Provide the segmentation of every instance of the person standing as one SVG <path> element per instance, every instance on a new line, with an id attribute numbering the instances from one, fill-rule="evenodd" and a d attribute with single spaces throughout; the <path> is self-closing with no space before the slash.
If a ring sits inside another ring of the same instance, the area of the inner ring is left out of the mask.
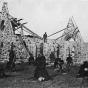
<path id="1" fill-rule="evenodd" d="M 71 66 L 72 62 L 72 57 L 70 55 L 70 53 L 66 60 L 67 61 L 67 65 L 70 66 Z"/>
<path id="2" fill-rule="evenodd" d="M 34 65 L 34 58 L 32 54 L 31 54 L 28 61 L 29 63 L 29 65 Z"/>
<path id="3" fill-rule="evenodd" d="M 45 32 L 44 36 L 43 34 L 44 43 L 47 43 L 47 33 Z"/>
<path id="4" fill-rule="evenodd" d="M 70 70 L 69 67 L 71 66 L 72 62 L 72 57 L 70 55 L 70 53 L 66 60 L 67 62 L 67 66 L 68 72 Z"/>
<path id="5" fill-rule="evenodd" d="M 9 62 L 8 62 L 6 67 L 8 68 L 6 69 L 10 69 L 12 71 L 15 66 L 15 62 L 14 62 L 16 57 L 15 56 L 15 51 L 13 50 L 14 44 L 13 46 L 13 41 L 11 44 L 11 49 L 9 51 Z"/>
<path id="6" fill-rule="evenodd" d="M 51 79 L 50 78 L 50 77 L 46 69 L 46 61 L 45 56 L 44 56 L 40 54 L 36 60 L 36 66 L 34 74 L 34 78 L 38 79 L 42 78 L 43 80 L 43 81 Z"/>

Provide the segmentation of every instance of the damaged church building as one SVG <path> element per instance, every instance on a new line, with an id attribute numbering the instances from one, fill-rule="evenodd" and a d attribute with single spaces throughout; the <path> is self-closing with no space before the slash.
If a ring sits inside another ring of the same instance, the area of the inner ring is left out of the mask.
<path id="1" fill-rule="evenodd" d="M 19 22 L 23 19 L 18 19 L 11 16 L 8 9 L 8 4 L 5 2 L 4 2 L 2 7 L 2 11 L 0 13 L 0 61 L 8 61 L 9 59 L 9 50 L 11 46 L 12 41 L 15 47 L 14 49 L 16 54 L 16 60 L 19 61 L 28 61 L 28 59 L 30 56 L 31 53 L 34 57 L 35 60 L 37 58 L 39 54 L 43 54 L 46 58 L 47 63 L 49 63 L 55 60 L 55 58 L 59 57 L 65 61 L 66 63 L 66 59 L 70 52 L 71 57 L 72 57 L 74 65 L 75 64 L 80 64 L 84 61 L 88 60 L 88 43 L 85 43 L 81 35 L 80 30 L 73 19 L 74 18 L 70 18 L 66 27 L 60 31 L 64 31 L 64 32 L 61 36 L 56 39 L 49 39 L 49 36 L 48 37 L 47 35 L 47 40 L 48 41 L 44 42 L 44 38 L 35 33 L 25 26 L 25 23 L 23 23 Z M 28 35 L 24 35 L 24 31 L 26 31 L 30 34 Z M 18 31 L 19 28 L 20 30 L 19 34 L 16 34 L 15 31 Z M 50 35 L 51 36 L 55 34 L 56 33 L 54 33 Z M 58 33 L 60 32 L 59 30 Z"/>

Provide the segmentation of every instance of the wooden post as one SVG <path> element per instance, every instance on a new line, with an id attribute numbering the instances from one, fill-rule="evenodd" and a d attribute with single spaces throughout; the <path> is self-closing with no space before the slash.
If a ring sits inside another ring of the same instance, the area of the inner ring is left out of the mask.
<path id="1" fill-rule="evenodd" d="M 23 35 L 23 26 L 21 24 L 21 33 L 20 31 L 22 37 Z"/>

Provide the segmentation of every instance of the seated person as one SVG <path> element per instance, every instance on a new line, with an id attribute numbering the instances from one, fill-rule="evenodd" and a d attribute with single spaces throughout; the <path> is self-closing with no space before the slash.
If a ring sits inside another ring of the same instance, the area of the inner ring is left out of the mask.
<path id="1" fill-rule="evenodd" d="M 34 78 L 38 79 L 42 78 L 43 80 L 43 81 L 51 79 L 50 78 L 50 77 L 46 69 L 46 61 L 45 56 L 41 55 L 40 54 L 36 60 L 36 67 L 34 73 Z"/>
<path id="2" fill-rule="evenodd" d="M 85 62 L 81 65 L 79 70 L 77 74 L 77 77 L 86 77 L 84 76 L 88 77 L 88 62 L 87 61 L 83 61 Z"/>
<path id="3" fill-rule="evenodd" d="M 54 63 L 54 67 L 56 68 L 55 71 L 60 70 L 58 71 L 62 71 L 62 67 L 64 63 L 63 59 L 62 61 L 61 58 L 56 58 L 55 62 Z"/>
<path id="4" fill-rule="evenodd" d="M 58 68 L 59 63 L 60 65 L 61 59 L 62 58 L 56 58 L 54 64 L 55 69 L 57 66 Z"/>
<path id="5" fill-rule="evenodd" d="M 64 63 L 63 62 L 61 72 L 64 74 L 66 74 L 67 70 L 67 65 Z"/>

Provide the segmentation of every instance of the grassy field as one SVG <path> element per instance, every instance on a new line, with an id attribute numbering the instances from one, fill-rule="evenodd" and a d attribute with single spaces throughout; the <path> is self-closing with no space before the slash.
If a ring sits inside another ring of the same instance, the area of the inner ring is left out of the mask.
<path id="1" fill-rule="evenodd" d="M 6 78 L 0 78 L 0 88 L 88 88 L 88 84 L 87 81 L 86 81 L 82 83 L 82 78 L 76 78 L 76 75 L 79 68 L 78 66 L 73 66 L 69 69 L 71 69 L 69 73 L 65 74 L 63 74 L 60 72 L 54 72 L 54 68 L 52 66 L 51 68 L 47 67 L 47 70 L 50 75 L 53 79 L 54 80 L 44 81 L 45 82 L 34 81 L 32 78 L 34 74 L 34 71 L 35 67 L 31 66 L 31 67 L 23 63 L 24 64 L 16 65 L 16 71 L 12 72 L 6 72 L 6 76 L 7 74 Z"/>

